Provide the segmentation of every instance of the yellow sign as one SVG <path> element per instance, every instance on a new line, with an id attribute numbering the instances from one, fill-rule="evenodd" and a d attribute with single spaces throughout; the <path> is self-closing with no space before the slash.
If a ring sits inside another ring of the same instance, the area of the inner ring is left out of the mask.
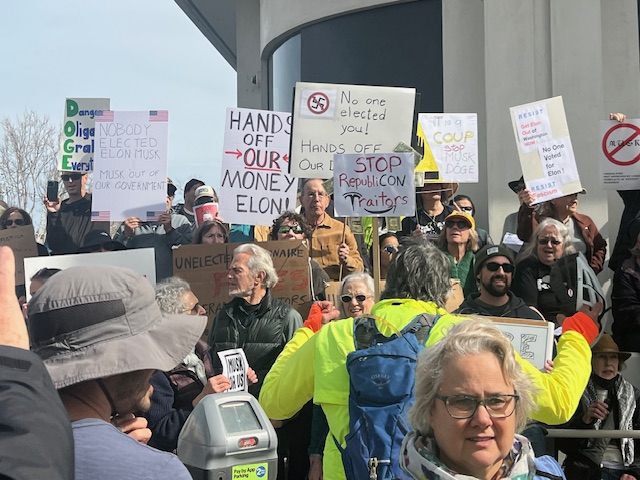
<path id="1" fill-rule="evenodd" d="M 268 477 L 268 463 L 259 463 L 255 464 L 252 464 L 236 466 L 232 467 L 232 475 L 231 480 L 242 480 L 246 479 L 251 480 L 266 480 Z"/>

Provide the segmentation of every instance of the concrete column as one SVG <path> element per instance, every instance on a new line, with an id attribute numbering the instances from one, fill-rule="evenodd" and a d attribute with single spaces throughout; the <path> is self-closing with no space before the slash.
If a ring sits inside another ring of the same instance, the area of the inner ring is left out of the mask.
<path id="1" fill-rule="evenodd" d="M 245 108 L 263 108 L 261 88 L 262 78 L 260 47 L 260 0 L 243 0 L 237 3 L 236 20 L 237 24 L 236 33 L 237 57 L 237 106 Z"/>

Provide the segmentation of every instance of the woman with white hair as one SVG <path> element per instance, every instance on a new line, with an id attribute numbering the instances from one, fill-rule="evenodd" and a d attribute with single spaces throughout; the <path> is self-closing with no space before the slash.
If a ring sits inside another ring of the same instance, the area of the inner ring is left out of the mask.
<path id="1" fill-rule="evenodd" d="M 340 292 L 340 303 L 339 308 L 342 318 L 354 317 L 354 318 L 369 314 L 375 302 L 374 295 L 374 280 L 368 273 L 354 273 L 345 277 L 341 283 Z"/>
<path id="2" fill-rule="evenodd" d="M 409 413 L 409 421 L 414 431 L 407 435 L 401 449 L 401 467 L 415 479 L 452 479 L 464 476 L 483 480 L 500 479 L 523 479 L 537 478 L 536 473 L 545 473 L 547 478 L 564 478 L 559 464 L 551 457 L 535 458 L 529 441 L 516 433 L 521 430 L 534 406 L 534 389 L 531 379 L 523 373 L 514 356 L 514 350 L 508 338 L 487 320 L 467 320 L 454 325 L 438 343 L 425 350 L 418 361 L 415 383 L 415 401 Z"/>

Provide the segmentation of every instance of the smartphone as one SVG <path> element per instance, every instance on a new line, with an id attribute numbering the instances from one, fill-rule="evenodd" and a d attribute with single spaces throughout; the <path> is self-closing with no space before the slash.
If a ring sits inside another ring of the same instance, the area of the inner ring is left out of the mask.
<path id="1" fill-rule="evenodd" d="M 57 202 L 59 197 L 58 198 L 59 186 L 59 182 L 54 180 L 49 180 L 47 184 L 47 190 L 46 194 L 49 201 L 52 202 Z"/>

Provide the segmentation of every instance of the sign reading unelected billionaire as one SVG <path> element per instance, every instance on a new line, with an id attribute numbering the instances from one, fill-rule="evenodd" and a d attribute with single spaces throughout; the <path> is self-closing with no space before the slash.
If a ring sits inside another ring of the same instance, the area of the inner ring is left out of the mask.
<path id="1" fill-rule="evenodd" d="M 291 174 L 301 178 L 331 178 L 333 169 L 333 155 L 347 153 L 370 154 L 392 152 L 401 141 L 410 146 L 411 142 L 416 91 L 412 88 L 311 83 L 297 82 L 295 92 L 291 149 Z"/>
<path id="2" fill-rule="evenodd" d="M 372 216 L 376 217 L 397 216 L 413 216 L 415 211 L 414 158 L 412 152 L 406 153 L 387 153 L 372 155 L 344 154 L 334 156 L 334 206 L 337 216 L 353 217 Z"/>
<path id="3" fill-rule="evenodd" d="M 95 146 L 95 115 L 110 108 L 110 100 L 105 98 L 67 98 L 65 102 L 65 109 L 63 135 L 61 140 L 59 170 L 64 171 L 89 172 L 93 170 L 93 165 Z"/>
<path id="4" fill-rule="evenodd" d="M 144 221 L 153 221 L 166 211 L 166 199 L 168 112 L 164 110 L 134 112 L 106 111 L 96 116 L 96 137 L 95 164 L 93 180 L 92 221 L 123 221 L 130 217 L 137 217 Z"/>
<path id="5" fill-rule="evenodd" d="M 247 109 L 228 108 L 226 114 L 226 125 L 222 166 L 219 208 L 220 215 L 224 220 L 239 224 L 260 225 L 269 225 L 285 211 L 295 209 L 296 204 L 297 182 L 289 173 L 289 147 L 291 123 L 291 115 L 286 113 Z"/>

